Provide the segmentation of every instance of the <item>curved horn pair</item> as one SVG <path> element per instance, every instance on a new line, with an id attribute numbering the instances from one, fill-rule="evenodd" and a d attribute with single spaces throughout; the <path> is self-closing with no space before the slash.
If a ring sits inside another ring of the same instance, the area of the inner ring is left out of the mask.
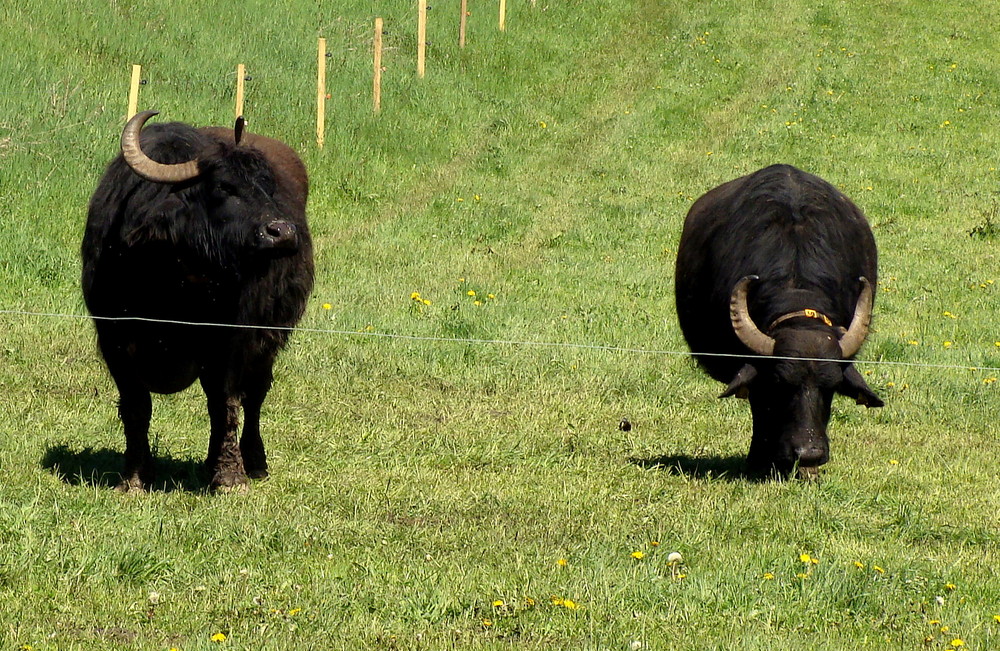
<path id="1" fill-rule="evenodd" d="M 183 163 L 173 164 L 164 164 L 153 160 L 142 151 L 140 144 L 140 132 L 145 122 L 159 113 L 155 111 L 145 111 L 137 114 L 129 120 L 124 129 L 121 138 L 121 147 L 123 156 L 126 162 L 135 173 L 147 180 L 160 183 L 179 183 L 199 176 L 198 160 L 194 159 Z"/>
<path id="2" fill-rule="evenodd" d="M 773 338 L 761 331 L 750 317 L 747 304 L 747 296 L 749 285 L 760 278 L 755 275 L 749 275 L 738 281 L 733 290 L 730 301 L 730 315 L 734 330 L 741 342 L 758 355 L 768 356 L 773 355 L 775 342 Z M 849 359 L 859 351 L 867 335 L 872 315 L 873 295 L 871 286 L 868 280 L 863 276 L 859 278 L 862 286 L 850 327 L 839 341 L 842 358 Z"/>

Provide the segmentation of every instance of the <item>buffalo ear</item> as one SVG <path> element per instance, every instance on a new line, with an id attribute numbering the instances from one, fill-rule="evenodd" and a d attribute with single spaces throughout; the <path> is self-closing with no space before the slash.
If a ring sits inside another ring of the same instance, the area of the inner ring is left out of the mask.
<path id="1" fill-rule="evenodd" d="M 852 365 L 848 365 L 844 371 L 844 375 L 843 380 L 837 389 L 839 393 L 856 400 L 857 404 L 863 405 L 869 408 L 880 407 L 884 406 L 884 402 L 872 391 L 856 368 Z"/>
<path id="2" fill-rule="evenodd" d="M 745 364 L 729 384 L 724 392 L 718 398 L 724 398 L 734 396 L 741 399 L 748 399 L 749 395 L 749 386 L 756 377 L 757 373 L 756 369 L 750 364 Z"/>

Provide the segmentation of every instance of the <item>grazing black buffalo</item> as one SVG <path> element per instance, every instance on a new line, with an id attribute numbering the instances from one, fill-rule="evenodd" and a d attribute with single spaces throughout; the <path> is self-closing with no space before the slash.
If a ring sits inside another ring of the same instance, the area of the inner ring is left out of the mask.
<path id="1" fill-rule="evenodd" d="M 248 477 L 267 476 L 267 463 L 259 426 L 260 408 L 271 385 L 274 360 L 302 314 L 313 283 L 312 245 L 305 215 L 308 185 L 305 167 L 294 151 L 280 141 L 244 132 L 241 117 L 234 128 L 194 128 L 179 122 L 141 127 L 156 112 L 144 112 L 129 120 L 121 137 L 122 153 L 112 160 L 91 199 L 82 248 L 82 288 L 87 307 L 95 319 L 99 347 L 120 394 L 119 412 L 126 438 L 125 465 L 120 490 L 147 488 L 155 477 L 148 437 L 152 393 L 177 393 L 199 379 L 206 395 L 211 428 L 207 460 L 212 489 L 245 486 Z M 238 433 L 241 405 L 245 421 L 240 438 Z M 234 324 L 223 327 L 191 324 Z"/>
<path id="2" fill-rule="evenodd" d="M 844 195 L 822 179 L 787 165 L 774 165 L 719 186 L 695 201 L 686 218 L 676 262 L 676 305 L 681 329 L 698 362 L 714 379 L 729 384 L 720 397 L 736 396 L 750 399 L 754 431 L 747 462 L 753 470 L 775 469 L 786 474 L 796 468 L 800 476 L 813 477 L 830 456 L 826 431 L 834 393 L 844 394 L 871 408 L 884 405 L 850 362 L 867 337 L 877 280 L 877 252 L 872 232 L 862 212 Z"/>

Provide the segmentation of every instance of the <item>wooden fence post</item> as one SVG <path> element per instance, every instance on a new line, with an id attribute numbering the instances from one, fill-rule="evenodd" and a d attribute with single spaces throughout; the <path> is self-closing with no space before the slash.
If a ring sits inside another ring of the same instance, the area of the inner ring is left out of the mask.
<path id="1" fill-rule="evenodd" d="M 244 64 L 238 64 L 236 73 L 237 79 L 235 109 L 235 117 L 241 117 L 244 113 L 244 89 L 246 73 Z"/>
<path id="2" fill-rule="evenodd" d="M 141 65 L 132 65 L 131 78 L 127 114 L 127 119 L 131 119 L 137 112 L 138 96 L 141 79 Z"/>
<path id="3" fill-rule="evenodd" d="M 380 16 L 375 19 L 373 52 L 374 58 L 373 95 L 373 109 L 374 113 L 379 114 L 381 107 L 381 83 L 382 61 L 382 44 L 383 20 Z"/>
<path id="4" fill-rule="evenodd" d="M 317 115 L 316 130 L 317 144 L 318 148 L 322 149 L 325 141 L 325 111 L 326 89 L 326 38 L 318 38 L 318 44 L 317 67 Z"/>
<path id="5" fill-rule="evenodd" d="M 468 11 L 467 0 L 461 0 L 461 13 L 459 29 L 459 47 L 464 49 L 466 37 L 466 30 Z"/>
<path id="6" fill-rule="evenodd" d="M 427 0 L 418 0 L 418 18 L 417 51 L 417 73 L 419 78 L 423 78 L 425 74 L 426 25 Z"/>

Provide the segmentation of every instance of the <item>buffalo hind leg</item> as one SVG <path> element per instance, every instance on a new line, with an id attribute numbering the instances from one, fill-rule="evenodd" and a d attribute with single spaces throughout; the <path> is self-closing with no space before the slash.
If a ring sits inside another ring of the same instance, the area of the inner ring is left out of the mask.
<path id="1" fill-rule="evenodd" d="M 211 475 L 210 486 L 212 490 L 224 490 L 245 488 L 248 482 L 237 437 L 239 422 L 240 402 L 237 397 L 229 394 L 221 388 L 221 383 L 212 382 L 203 377 L 202 384 L 206 395 L 211 429 L 206 468 Z"/>

